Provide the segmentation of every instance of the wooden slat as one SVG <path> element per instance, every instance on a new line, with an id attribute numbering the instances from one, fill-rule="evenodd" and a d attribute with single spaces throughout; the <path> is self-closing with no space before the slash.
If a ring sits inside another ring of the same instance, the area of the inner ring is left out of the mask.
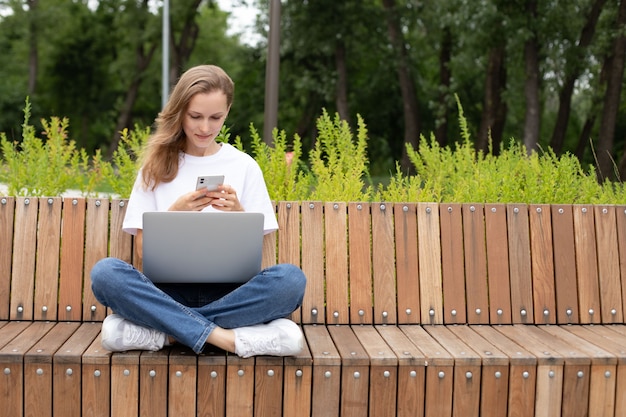
<path id="1" fill-rule="evenodd" d="M 553 244 L 552 237 L 551 214 L 549 205 L 530 205 L 529 210 L 531 239 L 533 296 L 535 324 L 552 324 L 556 323 L 556 290 L 554 278 Z"/>
<path id="2" fill-rule="evenodd" d="M 61 214 L 62 198 L 39 198 L 39 211 L 36 272 L 35 281 L 34 316 L 35 320 L 57 320 L 57 304 L 60 250 Z"/>
<path id="3" fill-rule="evenodd" d="M 509 204 L 507 208 L 508 242 L 509 246 L 509 259 L 511 290 L 511 298 L 512 320 L 515 323 L 534 323 L 532 297 L 532 287 L 529 227 L 528 208 L 526 205 Z"/>
<path id="4" fill-rule="evenodd" d="M 578 289 L 579 305 L 580 309 L 579 314 L 581 323 L 601 323 L 600 299 L 598 277 L 598 266 L 596 236 L 594 222 L 594 213 L 592 205 L 577 205 L 573 207 L 574 227 L 574 234 L 576 257 L 576 266 Z"/>
<path id="5" fill-rule="evenodd" d="M 286 410 L 283 414 L 283 380 L 284 376 L 283 357 L 260 356 L 256 358 L 254 373 L 254 413 L 255 417 L 279 417 L 285 414 L 290 414 L 290 410 Z"/>
<path id="6" fill-rule="evenodd" d="M 82 316 L 84 321 L 102 321 L 106 316 L 105 308 L 96 300 L 91 290 L 91 278 L 90 274 L 91 270 L 97 261 L 108 256 L 109 206 L 109 199 L 97 199 L 91 198 L 87 200 L 85 243 L 85 254 L 83 280 L 84 291 L 82 309 Z M 67 310 L 59 317 L 66 317 Z M 75 315 L 70 315 L 69 321 Z"/>
<path id="7" fill-rule="evenodd" d="M 58 315 L 59 319 L 66 320 L 80 320 L 82 312 L 82 301 L 84 248 L 85 240 L 85 216 L 86 200 L 82 198 L 64 198 L 63 203 L 61 252 L 60 269 Z"/>
<path id="8" fill-rule="evenodd" d="M 35 269 L 37 226 L 38 202 L 36 198 L 17 197 L 16 199 L 14 240 L 13 245 L 13 261 L 12 274 L 10 319 L 15 320 L 32 320 L 34 316 L 33 311 Z"/>
<path id="9" fill-rule="evenodd" d="M 101 335 L 98 335 L 82 355 L 82 415 L 85 417 L 109 417 L 111 409 L 111 352 L 110 352 L 101 347 Z"/>
<path id="10" fill-rule="evenodd" d="M 348 284 L 348 260 L 347 219 L 347 214 L 346 203 L 340 202 L 334 203 L 328 202 L 324 204 L 325 222 L 325 229 L 327 232 L 325 236 L 326 248 L 326 322 L 334 324 L 349 324 L 349 316 L 348 311 L 349 307 Z"/>
<path id="11" fill-rule="evenodd" d="M 427 361 L 425 356 L 409 339 L 397 326 L 376 326 L 376 329 L 396 355 L 398 362 L 397 393 L 397 400 L 396 417 L 420 417 L 424 415 L 425 395 L 425 389 L 424 391 Z"/>
<path id="12" fill-rule="evenodd" d="M 490 322 L 493 324 L 511 324 L 511 295 L 510 291 L 508 241 L 507 231 L 506 206 L 502 204 L 487 204 L 485 207 L 485 227 L 487 259 L 487 267 L 490 309 L 489 308 Z"/>
<path id="13" fill-rule="evenodd" d="M 82 380 L 81 376 L 82 366 L 82 355 L 100 332 L 101 323 L 83 323 L 59 349 L 53 356 L 53 398 L 63 398 L 63 401 L 53 401 L 53 415 L 57 416 L 61 415 L 69 417 L 81 417 L 82 409 L 81 399 L 82 387 Z"/>
<path id="14" fill-rule="evenodd" d="M 53 370 L 52 359 L 53 355 L 79 327 L 79 323 L 58 323 L 24 355 L 24 414 L 28 416 L 52 416 L 53 406 Z"/>
<path id="15" fill-rule="evenodd" d="M 366 352 L 359 342 L 352 330 L 349 326 L 329 326 L 328 329 L 333 340 L 341 357 L 342 368 L 341 377 L 341 388 L 340 415 L 347 417 L 358 417 L 368 415 L 369 381 L 369 358 Z"/>
<path id="16" fill-rule="evenodd" d="M 302 238 L 302 269 L 307 279 L 306 289 L 302 309 L 302 322 L 307 324 L 314 323 L 326 323 L 325 310 L 325 306 L 324 235 L 323 204 L 318 202 L 305 202 L 301 204 Z"/>
<path id="17" fill-rule="evenodd" d="M 398 381 L 398 359 L 393 351 L 387 344 L 373 326 L 353 326 L 352 330 L 367 353 L 370 359 L 369 376 L 370 393 L 369 398 L 369 416 L 392 416 L 397 415 L 396 405 L 397 401 Z"/>
<path id="18" fill-rule="evenodd" d="M 370 203 L 350 202 L 348 206 L 348 227 L 349 249 L 350 305 L 350 322 L 356 324 L 373 323 L 372 290 L 372 239 L 371 235 L 372 219 Z"/>
<path id="19" fill-rule="evenodd" d="M 169 376 L 168 363 L 169 349 L 164 349 L 155 352 L 151 351 L 144 351 L 140 353 L 139 364 L 139 408 L 141 415 L 157 417 L 166 417 L 168 408 L 168 374 Z"/>
<path id="20" fill-rule="evenodd" d="M 114 353 L 111 358 L 111 415 L 122 417 L 136 417 L 139 413 L 139 362 L 141 351 L 129 351 Z"/>
<path id="21" fill-rule="evenodd" d="M 453 415 L 475 416 L 479 416 L 480 408 L 481 376 L 481 357 L 471 348 L 452 333 L 447 326 L 425 326 L 425 330 L 453 356 L 454 362 L 453 403 Z"/>
<path id="22" fill-rule="evenodd" d="M 226 412 L 225 410 L 226 388 L 226 353 L 215 348 L 207 347 L 203 353 L 199 355 L 197 359 L 198 363 L 197 378 L 198 378 L 197 395 L 197 408 L 198 416 L 224 416 Z"/>
<path id="23" fill-rule="evenodd" d="M 622 283 L 620 279 L 620 265 L 618 239 L 618 231 L 616 219 L 616 210 L 614 206 L 594 206 L 597 242 L 601 313 L 603 323 L 623 323 Z"/>
<path id="24" fill-rule="evenodd" d="M 311 353 L 306 343 L 303 351 L 297 355 L 284 358 L 284 373 L 282 382 L 283 396 L 283 415 L 294 417 L 311 417 L 311 405 L 312 393 L 313 361 Z"/>
<path id="25" fill-rule="evenodd" d="M 553 246 L 554 258 L 555 286 L 557 309 L 557 322 L 561 324 L 573 323 L 577 323 L 579 318 L 578 301 L 578 295 L 576 271 L 574 234 L 573 211 L 571 205 L 552 205 Z"/>
<path id="26" fill-rule="evenodd" d="M 480 204 L 463 204 L 462 208 L 463 218 L 463 229 L 464 251 L 466 284 L 467 316 L 468 323 L 473 324 L 484 324 L 489 323 L 489 315 L 488 296 L 486 255 L 484 205 Z"/>
<path id="27" fill-rule="evenodd" d="M 255 382 L 254 375 L 254 368 L 255 358 L 240 358 L 234 355 L 227 355 L 226 410 L 226 417 L 253 417 L 254 386 Z"/>
<path id="28" fill-rule="evenodd" d="M 269 256 L 263 265 L 270 266 L 277 262 L 282 264 L 287 263 L 301 267 L 301 256 L 300 227 L 301 223 L 300 218 L 300 208 L 298 202 L 278 202 L 277 215 L 279 224 L 278 237 L 278 258 L 275 254 Z M 292 313 L 290 318 L 298 323 L 301 321 L 301 309 L 298 309 Z M 264 254 L 271 254 L 271 250 L 264 250 Z M 275 241 L 272 247 L 276 248 Z M 275 239 L 276 233 L 272 233 Z M 268 239 L 269 235 L 264 237 Z"/>
<path id="29" fill-rule="evenodd" d="M 462 206 L 459 204 L 441 204 L 440 209 L 441 246 L 444 313 L 444 320 L 446 324 L 467 323 L 465 288 L 464 248 L 462 214 Z"/>
<path id="30" fill-rule="evenodd" d="M 128 199 L 111 199 L 110 206 L 110 229 L 109 244 L 110 242 L 109 256 L 120 259 L 130 264 L 132 261 L 132 236 L 122 230 L 123 222 L 128 204 Z"/>
<path id="31" fill-rule="evenodd" d="M 436 324 L 443 324 L 442 274 L 440 235 L 439 212 L 439 206 L 435 203 L 418 203 L 417 208 L 418 230 L 418 242 L 421 316 L 423 323 Z"/>
<path id="32" fill-rule="evenodd" d="M 391 205 L 381 203 L 372 205 L 372 241 L 373 269 L 374 309 L 374 323 L 379 324 L 397 324 L 396 284 L 394 254 L 395 254 L 394 241 L 393 211 Z"/>
<path id="33" fill-rule="evenodd" d="M 622 293 L 622 304 L 623 308 L 622 317 L 626 317 L 626 206 L 616 206 L 617 235 L 618 239 L 618 246 L 620 262 L 620 270 Z"/>
<path id="34" fill-rule="evenodd" d="M 168 375 L 169 383 L 167 386 L 167 416 L 194 417 L 198 415 L 196 409 L 197 398 L 196 394 L 198 365 L 197 364 L 197 358 L 194 352 L 189 348 L 179 344 L 175 344 L 170 350 L 169 359 L 169 370 Z"/>
<path id="35" fill-rule="evenodd" d="M 7 320 L 9 316 L 10 286 L 11 282 L 12 257 L 14 222 L 15 202 L 14 197 L 0 197 L 0 230 L 3 230 L 0 234 L 0 320 Z"/>
<path id="36" fill-rule="evenodd" d="M 401 204 L 397 203 L 394 207 L 395 243 L 396 253 L 395 251 L 397 284 L 398 322 L 403 324 L 416 323 L 420 323 L 420 307 L 418 253 L 417 242 L 417 228 L 416 203 Z"/>
<path id="37" fill-rule="evenodd" d="M 309 325 L 304 327 L 304 332 L 310 348 L 313 361 L 313 368 L 311 408 L 311 417 L 331 417 L 340 415 L 341 365 L 341 357 L 334 344 L 326 326 Z"/>

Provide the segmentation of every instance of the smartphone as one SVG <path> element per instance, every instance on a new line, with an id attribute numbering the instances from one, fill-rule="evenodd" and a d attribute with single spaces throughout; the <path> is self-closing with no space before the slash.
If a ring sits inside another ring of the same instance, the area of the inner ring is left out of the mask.
<path id="1" fill-rule="evenodd" d="M 218 185 L 223 184 L 224 179 L 224 175 L 218 175 L 216 176 L 201 176 L 197 177 L 196 190 L 199 190 L 205 188 L 209 191 L 213 191 L 217 190 Z"/>

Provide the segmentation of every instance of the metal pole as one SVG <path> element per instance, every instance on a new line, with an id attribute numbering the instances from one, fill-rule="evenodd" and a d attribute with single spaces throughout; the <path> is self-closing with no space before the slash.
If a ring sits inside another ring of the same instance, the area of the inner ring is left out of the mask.
<path id="1" fill-rule="evenodd" d="M 278 100 L 279 86 L 279 70 L 280 26 L 281 0 L 270 0 L 270 23 L 266 69 L 265 100 L 265 107 L 263 141 L 269 145 L 273 142 L 272 137 L 272 130 L 277 127 Z"/>
<path id="2" fill-rule="evenodd" d="M 169 85 L 169 47 L 170 27 L 169 14 L 170 16 L 169 5 L 169 0 L 164 0 L 163 5 L 162 37 L 162 109 L 166 104 L 168 99 L 170 86 Z"/>

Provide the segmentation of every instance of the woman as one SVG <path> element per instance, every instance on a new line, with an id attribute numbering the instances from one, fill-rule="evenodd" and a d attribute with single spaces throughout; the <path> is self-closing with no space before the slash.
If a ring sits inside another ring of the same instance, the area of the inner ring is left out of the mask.
<path id="1" fill-rule="evenodd" d="M 259 355 L 285 356 L 297 354 L 303 347 L 303 335 L 298 325 L 284 318 L 301 305 L 305 287 L 305 276 L 299 268 L 288 264 L 277 265 L 266 269 L 243 285 L 155 284 L 131 265 L 119 259 L 106 258 L 99 261 L 91 271 L 92 289 L 98 301 L 116 312 L 104 320 L 102 327 L 102 346 L 108 350 L 121 351 L 136 349 L 158 350 L 174 341 L 187 345 L 197 353 L 201 353 L 207 343 L 244 357 Z M 253 158 L 229 145 L 215 141 L 229 112 L 233 100 L 234 83 L 220 67 L 204 65 L 189 69 L 182 76 L 173 90 L 168 102 L 156 120 L 156 130 L 147 143 L 142 166 L 129 200 L 122 230 L 135 235 L 138 253 L 142 254 L 142 213 L 148 211 L 250 211 L 264 213 L 264 232 L 269 233 L 279 228 L 260 168 Z M 225 175 L 225 182 L 214 191 L 195 190 L 196 178 L 201 175 Z"/>

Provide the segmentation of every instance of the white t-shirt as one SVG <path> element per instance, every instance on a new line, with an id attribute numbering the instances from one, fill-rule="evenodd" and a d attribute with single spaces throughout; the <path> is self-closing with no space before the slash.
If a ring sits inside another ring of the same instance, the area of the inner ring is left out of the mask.
<path id="1" fill-rule="evenodd" d="M 182 195 L 191 191 L 195 190 L 197 176 L 224 175 L 224 184 L 232 186 L 235 190 L 242 206 L 246 212 L 259 212 L 264 214 L 264 230 L 266 234 L 278 229 L 274 208 L 270 199 L 261 169 L 257 163 L 252 157 L 229 144 L 223 143 L 219 151 L 213 155 L 202 157 L 192 156 L 181 152 L 178 173 L 174 180 L 168 183 L 160 183 L 154 191 L 144 188 L 141 170 L 138 175 L 129 199 L 128 205 L 123 224 L 123 231 L 135 235 L 138 229 L 142 229 L 142 218 L 144 212 L 153 211 L 166 211 Z M 203 211 L 218 211 L 209 205 Z"/>

